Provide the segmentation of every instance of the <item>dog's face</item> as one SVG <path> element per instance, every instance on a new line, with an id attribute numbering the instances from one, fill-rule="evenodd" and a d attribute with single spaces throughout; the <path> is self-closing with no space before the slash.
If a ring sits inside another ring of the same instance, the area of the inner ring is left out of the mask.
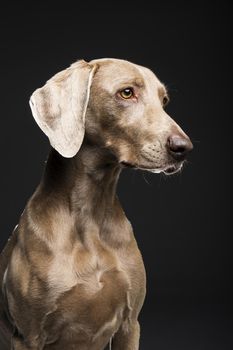
<path id="1" fill-rule="evenodd" d="M 87 111 L 86 120 L 86 133 L 91 139 L 110 150 L 117 158 L 120 163 L 133 167 L 149 170 L 153 172 L 157 172 L 174 173 L 180 169 L 187 153 L 192 149 L 192 144 L 188 137 L 174 121 L 169 117 L 164 108 L 168 100 L 167 92 L 164 86 L 150 70 L 144 67 L 136 65 L 126 61 L 111 59 L 104 59 L 90 62 L 90 64 L 97 64 L 98 68 L 93 78 Z"/>
<path id="2" fill-rule="evenodd" d="M 82 143 L 84 135 L 95 144 L 106 149 L 115 156 L 118 162 L 125 165 L 157 172 L 173 173 L 180 169 L 187 153 L 192 149 L 192 144 L 188 137 L 174 121 L 167 114 L 164 110 L 164 106 L 167 102 L 168 98 L 165 87 L 149 69 L 131 63 L 127 61 L 115 59 L 100 59 L 89 62 L 78 61 L 65 70 L 60 72 L 50 79 L 43 87 L 36 90 L 31 97 L 30 103 L 34 117 L 41 128 L 49 138 L 52 146 L 64 157 L 73 157 L 78 151 Z"/>

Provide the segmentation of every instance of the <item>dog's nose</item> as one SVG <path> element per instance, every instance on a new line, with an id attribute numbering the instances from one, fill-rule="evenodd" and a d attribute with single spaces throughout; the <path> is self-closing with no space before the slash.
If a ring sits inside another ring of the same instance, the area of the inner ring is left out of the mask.
<path id="1" fill-rule="evenodd" d="M 188 137 L 185 137 L 178 134 L 174 134 L 170 136 L 169 136 L 167 141 L 167 145 L 168 151 L 172 156 L 175 159 L 179 161 L 180 161 L 184 160 L 188 152 L 190 152 L 193 148 L 193 147 L 192 143 Z"/>

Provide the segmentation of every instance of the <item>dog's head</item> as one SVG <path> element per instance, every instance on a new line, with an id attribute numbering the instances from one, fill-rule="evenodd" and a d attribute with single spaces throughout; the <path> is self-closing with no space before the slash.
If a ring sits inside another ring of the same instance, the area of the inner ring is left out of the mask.
<path id="1" fill-rule="evenodd" d="M 173 173 L 180 169 L 187 154 L 192 148 L 192 144 L 189 138 L 175 122 L 164 112 L 164 107 L 168 101 L 168 96 L 165 87 L 149 69 L 123 60 L 113 59 L 100 59 L 89 62 L 79 61 L 73 64 L 67 69 L 57 74 L 48 81 L 45 86 L 35 91 L 30 100 L 30 104 L 35 120 L 48 137 L 52 146 L 64 157 L 73 157 L 78 151 L 85 135 L 92 143 L 109 150 L 121 164 L 157 172 Z"/>

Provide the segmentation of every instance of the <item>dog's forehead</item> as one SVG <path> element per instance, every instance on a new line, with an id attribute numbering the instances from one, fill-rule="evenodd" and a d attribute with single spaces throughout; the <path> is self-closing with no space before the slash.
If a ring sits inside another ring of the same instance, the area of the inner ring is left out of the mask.
<path id="1" fill-rule="evenodd" d="M 126 84 L 135 81 L 139 85 L 149 86 L 151 88 L 158 89 L 164 86 L 163 85 L 156 76 L 151 70 L 147 68 L 130 62 L 125 60 L 115 59 L 97 59 L 90 62 L 90 64 L 97 64 L 99 68 L 98 69 L 97 80 L 98 78 L 99 83 L 107 84 L 113 88 L 118 85 L 122 83 Z"/>

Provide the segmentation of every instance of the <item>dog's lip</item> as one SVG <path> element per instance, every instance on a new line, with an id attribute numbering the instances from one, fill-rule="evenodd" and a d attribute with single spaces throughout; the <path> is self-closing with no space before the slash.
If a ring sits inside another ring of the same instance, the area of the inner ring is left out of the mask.
<path id="1" fill-rule="evenodd" d="M 182 163 L 176 164 L 169 166 L 163 170 L 163 173 L 167 175 L 171 175 L 176 173 L 181 170 L 181 169 L 183 165 L 183 161 Z"/>
<path id="2" fill-rule="evenodd" d="M 177 164 L 172 164 L 163 168 L 151 168 L 141 167 L 137 165 L 124 161 L 122 161 L 121 164 L 126 167 L 148 171 L 155 173 L 160 173 L 162 172 L 167 175 L 171 175 L 176 173 L 181 170 L 182 166 L 183 166 L 183 162 L 175 163 Z"/>

